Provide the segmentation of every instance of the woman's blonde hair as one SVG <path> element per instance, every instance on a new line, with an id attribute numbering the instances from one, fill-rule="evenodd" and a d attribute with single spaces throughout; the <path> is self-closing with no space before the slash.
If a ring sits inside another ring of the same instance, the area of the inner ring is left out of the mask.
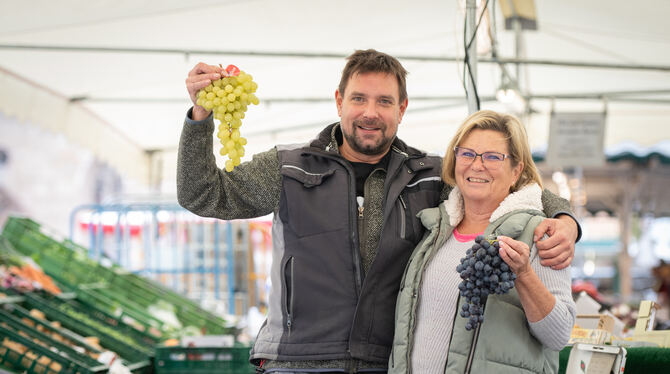
<path id="1" fill-rule="evenodd" d="M 534 182 L 542 187 L 541 177 L 533 160 L 525 128 L 515 116 L 496 112 L 489 110 L 482 110 L 468 116 L 457 131 L 449 145 L 443 158 L 442 177 L 445 182 L 450 185 L 456 185 L 455 174 L 455 164 L 456 160 L 454 148 L 475 129 L 496 131 L 504 135 L 507 140 L 510 158 L 513 168 L 517 166 L 519 161 L 523 162 L 523 169 L 518 179 L 512 188 L 510 192 L 518 191 L 521 187 Z"/>

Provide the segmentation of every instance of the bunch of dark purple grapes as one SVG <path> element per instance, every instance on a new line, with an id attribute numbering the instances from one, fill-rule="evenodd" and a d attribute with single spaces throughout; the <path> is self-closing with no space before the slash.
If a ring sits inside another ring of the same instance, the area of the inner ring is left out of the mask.
<path id="1" fill-rule="evenodd" d="M 489 294 L 504 294 L 514 287 L 516 276 L 499 255 L 499 242 L 495 239 L 488 239 L 480 235 L 475 238 L 475 242 L 471 248 L 467 250 L 465 257 L 461 258 L 460 263 L 456 268 L 463 280 L 459 285 L 460 295 L 466 299 L 460 312 L 461 317 L 470 318 L 465 327 L 468 331 L 474 329 L 484 321 L 484 307 Z"/>

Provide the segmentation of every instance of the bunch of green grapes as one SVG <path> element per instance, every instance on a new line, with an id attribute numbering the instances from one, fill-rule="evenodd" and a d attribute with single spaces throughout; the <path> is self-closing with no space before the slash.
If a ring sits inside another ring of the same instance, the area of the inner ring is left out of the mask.
<path id="1" fill-rule="evenodd" d="M 253 80 L 252 76 L 231 65 L 226 70 L 232 75 L 215 81 L 197 93 L 197 104 L 208 110 L 213 110 L 213 117 L 220 121 L 217 135 L 222 145 L 220 154 L 229 158 L 225 163 L 225 170 L 230 172 L 241 163 L 241 158 L 245 153 L 244 147 L 247 143 L 246 138 L 240 136 L 240 128 L 249 104 L 259 105 L 259 100 L 255 95 L 257 84 Z"/>

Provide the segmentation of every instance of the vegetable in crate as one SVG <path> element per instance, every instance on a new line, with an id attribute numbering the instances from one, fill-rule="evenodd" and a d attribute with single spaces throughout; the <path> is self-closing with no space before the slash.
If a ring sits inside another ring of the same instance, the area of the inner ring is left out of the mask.
<path id="1" fill-rule="evenodd" d="M 101 323 L 93 319 L 87 315 L 76 310 L 66 304 L 61 304 L 58 309 L 77 320 L 119 341 L 124 343 L 128 346 L 138 350 L 142 350 L 141 342 L 137 342 L 130 337 L 123 334 L 117 331 L 112 327 Z"/>
<path id="2" fill-rule="evenodd" d="M 259 105 L 259 100 L 255 95 L 257 85 L 253 80 L 252 76 L 240 70 L 235 65 L 229 65 L 224 72 L 229 76 L 214 81 L 208 86 L 198 92 L 196 104 L 213 111 L 214 118 L 220 121 L 218 135 L 222 146 L 220 154 L 229 158 L 225 163 L 225 169 L 229 172 L 241 163 L 241 158 L 245 153 L 244 147 L 247 143 L 246 138 L 241 137 L 240 128 L 249 104 Z"/>
<path id="3" fill-rule="evenodd" d="M 472 330 L 484 321 L 484 309 L 488 295 L 493 294 L 506 294 L 513 288 L 516 275 L 502 259 L 499 254 L 499 242 L 495 239 L 488 239 L 481 235 L 475 237 L 475 243 L 467 251 L 465 257 L 461 258 L 460 263 L 456 268 L 462 279 L 458 287 L 461 295 L 465 299 L 459 316 L 470 319 L 465 326 L 466 330 Z"/>
<path id="4" fill-rule="evenodd" d="M 56 286 L 51 277 L 45 274 L 39 266 L 35 264 L 24 263 L 21 267 L 15 266 L 10 266 L 8 270 L 11 273 L 28 281 L 39 284 L 39 287 L 55 295 L 60 294 L 61 290 Z"/>

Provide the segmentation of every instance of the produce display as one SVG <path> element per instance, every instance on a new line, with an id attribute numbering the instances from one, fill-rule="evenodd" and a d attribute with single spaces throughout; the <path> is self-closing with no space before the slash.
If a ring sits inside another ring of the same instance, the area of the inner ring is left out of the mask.
<path id="1" fill-rule="evenodd" d="M 139 330 L 165 339 L 179 336 L 190 325 L 205 334 L 228 334 L 233 331 L 222 318 L 202 308 L 195 302 L 157 283 L 129 272 L 115 265 L 104 266 L 87 257 L 87 250 L 67 240 L 58 241 L 35 222 L 25 218 L 10 217 L 5 226 L 1 237 L 8 239 L 8 243 L 24 256 L 29 256 L 66 291 L 76 293 L 78 299 L 96 306 L 125 320 L 132 320 L 131 325 L 139 325 Z M 181 325 L 176 327 L 161 318 L 166 314 L 154 315 L 148 310 L 164 304 L 170 304 Z"/>
<path id="2" fill-rule="evenodd" d="M 240 70 L 235 65 L 229 65 L 226 69 L 228 76 L 213 82 L 208 86 L 198 92 L 196 104 L 213 111 L 214 118 L 220 121 L 217 135 L 222 145 L 220 154 L 229 158 L 225 163 L 225 169 L 229 172 L 241 163 L 241 158 L 245 153 L 244 147 L 247 143 L 246 138 L 241 137 L 240 128 L 249 104 L 259 105 L 259 100 L 255 95 L 257 84 L 250 75 Z"/>
<path id="3" fill-rule="evenodd" d="M 36 281 L 41 287 L 41 288 L 53 294 L 60 294 L 61 290 L 55 284 L 52 279 L 48 276 L 39 268 L 26 263 L 20 266 L 11 266 L 6 270 L 12 275 L 33 282 L 33 286 Z M 11 283 L 3 283 L 3 287 L 6 287 L 12 284 L 12 279 L 8 277 L 4 280 Z"/>
<path id="4" fill-rule="evenodd" d="M 56 285 L 51 277 L 45 274 L 41 268 L 31 259 L 22 255 L 16 251 L 6 238 L 0 235 L 0 287 L 21 289 L 27 291 L 31 291 L 37 289 L 43 289 L 53 294 L 60 294 L 61 290 Z"/>
<path id="5" fill-rule="evenodd" d="M 234 334 L 235 330 L 222 318 L 203 309 L 196 303 L 152 281 L 126 271 L 115 265 L 104 265 L 88 257 L 86 249 L 52 234 L 48 229 L 27 218 L 9 217 L 0 237 L 0 362 L 0 368 L 29 374 L 67 373 L 82 374 L 95 373 L 132 374 L 199 372 L 203 373 L 216 372 L 245 373 L 254 371 L 248 360 L 249 347 L 210 347 L 206 354 L 181 356 L 184 336 L 208 334 L 217 335 Z M 160 364 L 155 359 L 159 346 L 163 347 Z"/>
<path id="6" fill-rule="evenodd" d="M 32 373 L 58 373 L 62 372 L 83 373 L 98 373 L 107 372 L 106 367 L 97 360 L 104 349 L 96 344 L 93 337 L 84 338 L 64 329 L 58 321 L 49 321 L 41 311 L 34 309 L 29 311 L 14 303 L 8 303 L 8 297 L 0 292 L 0 301 L 3 305 L 0 309 L 0 336 L 2 340 L 0 347 L 0 365 L 23 372 Z"/>
<path id="7" fill-rule="evenodd" d="M 146 349 L 145 347 L 141 345 L 130 337 L 117 331 L 113 328 L 97 321 L 85 314 L 74 309 L 70 306 L 66 304 L 61 304 L 58 309 L 81 323 L 86 324 L 114 338 L 118 341 L 122 342 L 128 346 L 139 351 Z"/>
<path id="8" fill-rule="evenodd" d="M 475 243 L 466 252 L 466 256 L 460 259 L 460 263 L 456 268 L 462 280 L 458 287 L 461 295 L 465 299 L 459 316 L 470 319 L 465 326 L 468 331 L 474 329 L 484 321 L 484 308 L 488 295 L 495 294 L 499 295 L 508 293 L 514 286 L 516 276 L 499 255 L 499 242 L 494 239 L 488 239 L 481 235 L 475 237 Z"/>

